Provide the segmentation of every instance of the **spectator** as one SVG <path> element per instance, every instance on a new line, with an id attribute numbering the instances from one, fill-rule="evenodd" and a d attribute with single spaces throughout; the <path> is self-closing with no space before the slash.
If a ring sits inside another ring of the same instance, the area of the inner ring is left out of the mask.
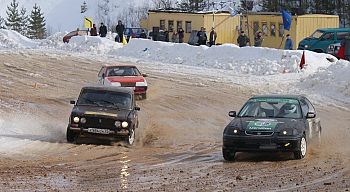
<path id="1" fill-rule="evenodd" d="M 290 34 L 287 34 L 286 38 L 287 37 L 285 44 L 285 48 L 283 49 L 288 50 L 293 50 L 293 42 L 290 36 Z"/>
<path id="2" fill-rule="evenodd" d="M 97 33 L 97 29 L 95 24 L 93 24 L 93 26 L 90 30 L 90 35 L 93 36 L 97 36 L 98 34 Z"/>
<path id="3" fill-rule="evenodd" d="M 122 43 L 123 41 L 124 36 L 123 34 L 125 29 L 124 25 L 123 25 L 121 20 L 118 20 L 118 25 L 116 27 L 116 31 L 119 37 L 119 42 Z"/>
<path id="4" fill-rule="evenodd" d="M 165 42 L 169 42 L 169 33 L 167 29 L 164 29 L 164 33 L 165 39 L 164 40 Z"/>
<path id="5" fill-rule="evenodd" d="M 100 37 L 106 37 L 107 31 L 107 27 L 103 24 L 105 23 L 101 23 L 101 25 L 99 29 L 99 33 Z"/>
<path id="6" fill-rule="evenodd" d="M 181 27 L 178 32 L 179 42 L 179 43 L 183 43 L 184 41 L 184 31 Z"/>
<path id="7" fill-rule="evenodd" d="M 262 36 L 262 32 L 259 31 L 256 35 L 254 39 L 254 46 L 257 47 L 261 47 L 262 45 L 263 40 Z"/>
<path id="8" fill-rule="evenodd" d="M 206 32 L 204 27 L 201 27 L 201 30 L 197 32 L 198 42 L 199 45 L 206 45 L 207 41 L 207 37 Z"/>
<path id="9" fill-rule="evenodd" d="M 210 33 L 209 42 L 210 47 L 216 44 L 217 33 L 216 32 L 214 29 L 214 27 L 213 27 Z"/>
<path id="10" fill-rule="evenodd" d="M 178 34 L 175 32 L 173 32 L 172 37 L 172 42 L 174 43 L 178 43 L 179 41 Z"/>
<path id="11" fill-rule="evenodd" d="M 145 30 L 142 29 L 142 31 L 140 35 L 140 38 L 142 38 L 146 39 L 147 37 L 147 33 L 146 35 Z"/>
<path id="12" fill-rule="evenodd" d="M 245 35 L 244 31 L 241 31 L 241 33 L 239 37 L 237 38 L 237 42 L 241 48 L 242 47 L 247 46 L 247 45 L 250 41 L 248 37 Z"/>

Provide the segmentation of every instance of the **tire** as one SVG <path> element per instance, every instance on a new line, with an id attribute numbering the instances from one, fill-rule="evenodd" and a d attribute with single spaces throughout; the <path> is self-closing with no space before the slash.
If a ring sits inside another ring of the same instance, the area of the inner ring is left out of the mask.
<path id="1" fill-rule="evenodd" d="M 234 161 L 235 155 L 236 152 L 228 149 L 224 149 L 224 148 L 222 149 L 223 157 L 226 161 Z"/>
<path id="2" fill-rule="evenodd" d="M 134 144 L 136 136 L 135 137 L 136 133 L 135 135 L 135 129 L 133 129 L 135 128 L 131 129 L 127 138 L 126 139 L 126 143 L 130 146 Z"/>
<path id="3" fill-rule="evenodd" d="M 77 134 L 70 130 L 68 126 L 67 128 L 66 135 L 67 142 L 70 143 L 74 143 L 75 142 L 77 138 Z"/>
<path id="4" fill-rule="evenodd" d="M 307 150 L 307 141 L 305 136 L 304 134 L 298 142 L 297 151 L 294 152 L 294 158 L 297 159 L 302 159 L 306 156 Z"/>

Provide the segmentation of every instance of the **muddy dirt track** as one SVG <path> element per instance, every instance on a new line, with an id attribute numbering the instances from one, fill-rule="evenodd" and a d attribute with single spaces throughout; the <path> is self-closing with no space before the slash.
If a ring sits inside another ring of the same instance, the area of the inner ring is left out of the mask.
<path id="1" fill-rule="evenodd" d="M 222 83 L 201 83 L 199 78 L 177 75 L 170 78 L 168 74 L 147 70 L 150 90 L 148 99 L 137 103 L 141 106 L 140 119 L 140 126 L 137 132 L 137 144 L 130 148 L 118 143 L 66 144 L 65 139 L 65 130 L 71 107 L 68 101 L 76 98 L 82 86 L 96 81 L 96 75 L 101 64 L 95 61 L 74 57 L 62 57 L 58 55 L 26 51 L 16 53 L 0 53 L 0 120 L 0 191 L 160 191 L 350 191 L 350 112 L 342 109 L 325 106 L 316 106 L 323 125 L 323 140 L 321 148 L 313 147 L 309 148 L 308 157 L 302 160 L 293 160 L 293 154 L 277 153 L 260 153 L 256 154 L 238 153 L 236 162 L 228 163 L 223 160 L 221 152 L 221 140 L 223 128 L 231 120 L 226 114 L 232 109 L 238 110 L 248 97 L 252 96 L 252 90 L 238 86 L 227 86 Z"/>

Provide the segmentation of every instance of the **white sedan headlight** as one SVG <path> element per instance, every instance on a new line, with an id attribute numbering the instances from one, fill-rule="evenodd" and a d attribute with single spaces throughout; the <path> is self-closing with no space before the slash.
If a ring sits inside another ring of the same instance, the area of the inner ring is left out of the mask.
<path id="1" fill-rule="evenodd" d="M 121 83 L 119 82 L 111 82 L 111 86 L 116 86 L 120 87 L 121 85 Z"/>

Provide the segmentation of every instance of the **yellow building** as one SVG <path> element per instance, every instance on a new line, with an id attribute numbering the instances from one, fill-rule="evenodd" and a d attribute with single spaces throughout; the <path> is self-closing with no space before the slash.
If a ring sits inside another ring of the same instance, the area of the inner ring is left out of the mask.
<path id="1" fill-rule="evenodd" d="M 292 39 L 294 43 L 294 49 L 296 49 L 300 41 L 306 37 L 310 36 L 316 29 L 323 28 L 339 28 L 339 17 L 336 15 L 310 14 L 297 16 L 292 16 L 292 22 L 290 31 L 285 31 L 283 28 L 283 22 L 282 17 L 280 13 L 250 13 L 242 18 L 243 24 L 242 28 L 248 35 L 248 29 L 252 47 L 254 44 L 254 36 L 257 31 L 262 31 L 264 40 L 262 45 L 263 47 L 278 48 L 284 48 L 285 39 L 284 35 L 290 34 Z"/>
<path id="2" fill-rule="evenodd" d="M 237 38 L 240 24 L 240 16 L 231 16 L 229 12 L 206 13 L 194 13 L 171 11 L 149 11 L 147 20 L 141 21 L 141 27 L 151 30 L 155 27 L 159 27 L 161 31 L 162 30 L 167 29 L 169 32 L 169 36 L 171 39 L 172 34 L 177 31 L 181 28 L 185 31 L 184 42 L 188 42 L 190 35 L 192 31 L 199 31 L 202 27 L 206 28 L 208 35 L 212 27 L 214 27 L 217 33 L 217 37 L 216 44 L 231 43 L 236 43 Z"/>

